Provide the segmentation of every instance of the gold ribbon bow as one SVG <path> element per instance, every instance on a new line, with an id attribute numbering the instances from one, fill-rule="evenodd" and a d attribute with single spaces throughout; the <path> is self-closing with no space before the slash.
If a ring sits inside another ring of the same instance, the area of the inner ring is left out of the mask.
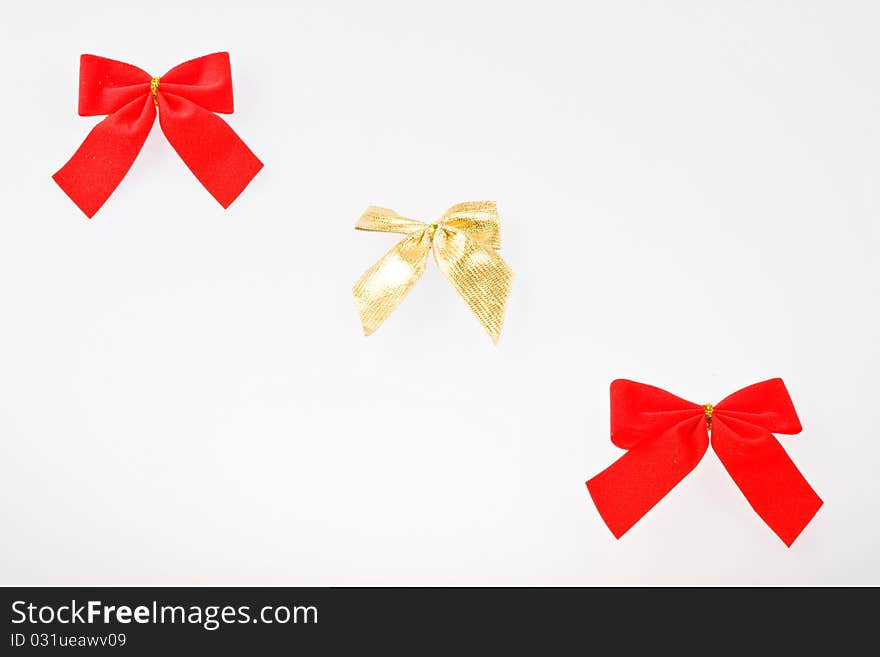
<path id="1" fill-rule="evenodd" d="M 496 343 L 500 334 L 513 273 L 496 251 L 500 246 L 500 231 L 496 204 L 490 201 L 461 203 L 447 210 L 440 220 L 430 225 L 401 216 L 385 208 L 369 207 L 354 227 L 359 230 L 400 233 L 407 235 L 360 277 L 353 290 L 365 335 L 370 335 L 390 316 L 425 270 L 429 250 L 433 251 L 438 267 L 459 293 Z"/>

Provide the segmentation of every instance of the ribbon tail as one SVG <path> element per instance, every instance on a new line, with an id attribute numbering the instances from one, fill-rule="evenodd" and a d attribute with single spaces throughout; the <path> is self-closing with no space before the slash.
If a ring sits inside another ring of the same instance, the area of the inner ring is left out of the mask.
<path id="1" fill-rule="evenodd" d="M 502 327 L 513 274 L 503 259 L 491 248 L 469 237 L 463 232 L 442 225 L 437 228 L 434 238 L 434 254 L 439 268 L 465 301 L 495 343 L 498 341 Z"/>
<path id="2" fill-rule="evenodd" d="M 226 209 L 237 198 L 264 165 L 225 121 L 211 112 L 180 96 L 160 92 L 158 96 L 160 125 L 169 142 L 187 166 L 212 196 Z"/>
<path id="3" fill-rule="evenodd" d="M 355 285 L 353 292 L 365 335 L 371 335 L 390 316 L 424 272 L 430 247 L 430 237 L 426 229 L 402 239 L 384 256 L 365 272 Z"/>
<path id="4" fill-rule="evenodd" d="M 706 451 L 709 443 L 703 418 L 697 417 L 681 422 L 662 434 L 642 441 L 603 471 L 585 483 L 587 488 L 601 516 L 615 537 L 619 539 L 626 532 L 677 485 L 699 463 Z"/>
<path id="5" fill-rule="evenodd" d="M 141 99 L 133 100 L 95 126 L 68 162 L 52 178 L 80 209 L 91 219 L 111 195 L 130 169 L 142 147 L 154 122 L 156 111 L 150 95 L 146 95 Z"/>
<path id="6" fill-rule="evenodd" d="M 803 476 L 774 435 L 762 428 L 725 417 L 719 417 L 713 420 L 712 445 L 722 464 L 754 510 L 789 548 L 824 503 Z"/>

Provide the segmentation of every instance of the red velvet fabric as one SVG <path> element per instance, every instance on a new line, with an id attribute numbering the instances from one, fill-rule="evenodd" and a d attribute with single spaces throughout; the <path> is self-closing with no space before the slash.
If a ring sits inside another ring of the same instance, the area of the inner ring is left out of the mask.
<path id="1" fill-rule="evenodd" d="M 74 155 L 52 178 L 88 217 L 92 217 L 109 197 L 130 169 L 152 127 L 158 110 L 161 128 L 178 154 L 206 189 L 226 208 L 237 198 L 263 165 L 231 128 L 213 112 L 232 113 L 234 109 L 229 54 L 221 52 L 194 59 L 173 68 L 161 77 L 155 98 L 151 92 L 151 75 L 141 69 L 125 63 L 91 55 L 82 55 L 80 65 L 79 114 L 83 116 L 109 115 L 91 131 Z"/>
<path id="2" fill-rule="evenodd" d="M 777 378 L 755 384 L 732 394 L 713 407 L 710 435 L 704 407 L 675 396 L 659 388 L 627 380 L 617 380 L 611 383 L 611 441 L 628 452 L 612 465 L 585 483 L 597 509 L 615 537 L 619 538 L 681 481 L 700 461 L 710 445 L 751 506 L 787 546 L 791 545 L 823 503 L 801 474 L 773 434 L 795 434 L 801 432 L 801 425 L 783 381 Z"/>

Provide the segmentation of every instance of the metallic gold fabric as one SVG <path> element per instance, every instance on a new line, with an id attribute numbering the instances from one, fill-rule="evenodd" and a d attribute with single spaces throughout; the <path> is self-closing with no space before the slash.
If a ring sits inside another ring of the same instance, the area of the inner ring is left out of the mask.
<path id="1" fill-rule="evenodd" d="M 495 250 L 500 248 L 500 233 L 497 209 L 494 201 L 460 203 L 447 210 L 439 221 L 429 225 L 403 217 L 385 208 L 369 207 L 354 226 L 359 230 L 400 233 L 407 235 L 364 274 L 356 284 L 353 291 L 365 334 L 370 335 L 390 316 L 425 270 L 429 249 L 433 254 L 439 268 L 459 293 L 496 344 L 500 334 L 513 273 Z"/>
<path id="2" fill-rule="evenodd" d="M 150 82 L 150 92 L 152 96 L 153 100 L 155 106 L 158 107 L 158 100 L 157 95 L 160 82 L 160 77 L 153 77 Z"/>

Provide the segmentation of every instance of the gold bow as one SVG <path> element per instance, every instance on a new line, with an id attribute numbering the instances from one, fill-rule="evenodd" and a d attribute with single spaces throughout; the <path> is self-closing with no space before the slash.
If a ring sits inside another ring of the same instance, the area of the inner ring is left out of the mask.
<path id="1" fill-rule="evenodd" d="M 500 248 L 500 233 L 498 216 L 495 201 L 461 203 L 447 210 L 440 220 L 430 225 L 401 216 L 385 208 L 369 207 L 354 227 L 359 230 L 401 233 L 407 235 L 360 277 L 353 290 L 365 335 L 370 335 L 390 316 L 425 270 L 429 250 L 433 251 L 436 264 L 459 293 L 496 343 L 500 334 L 513 273 L 504 261 L 494 250 Z"/>

